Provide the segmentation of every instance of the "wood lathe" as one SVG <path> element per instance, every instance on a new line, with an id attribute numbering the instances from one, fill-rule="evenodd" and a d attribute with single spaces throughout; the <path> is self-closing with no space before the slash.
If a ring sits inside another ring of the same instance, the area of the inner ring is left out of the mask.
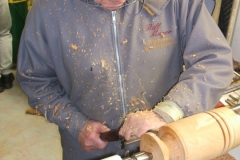
<path id="1" fill-rule="evenodd" d="M 200 113 L 190 116 L 175 122 L 170 123 L 160 128 L 157 134 L 149 132 L 143 135 L 140 140 L 140 153 L 135 154 L 131 157 L 122 159 L 121 157 L 117 155 L 107 158 L 102 160 L 210 160 L 214 158 L 224 154 L 240 145 L 240 105 L 237 105 L 233 107 L 226 107 L 218 108 L 213 110 Z"/>

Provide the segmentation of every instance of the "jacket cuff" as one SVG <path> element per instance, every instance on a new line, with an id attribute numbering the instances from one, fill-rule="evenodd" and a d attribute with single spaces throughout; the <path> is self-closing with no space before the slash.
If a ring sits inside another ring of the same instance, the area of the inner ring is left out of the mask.
<path id="1" fill-rule="evenodd" d="M 157 104 L 153 110 L 153 111 L 161 117 L 166 123 L 170 123 L 181 119 L 184 117 L 184 113 L 178 105 L 171 101 L 169 100 L 167 100 L 163 102 Z"/>
<path id="2" fill-rule="evenodd" d="M 64 127 L 65 130 L 66 128 L 68 132 L 74 137 L 78 140 L 79 136 L 79 135 L 81 131 L 84 127 L 88 120 L 85 116 L 82 116 L 82 114 L 76 113 L 77 114 L 73 114 L 71 118 L 70 118 L 68 122 L 69 124 L 66 123 Z"/>

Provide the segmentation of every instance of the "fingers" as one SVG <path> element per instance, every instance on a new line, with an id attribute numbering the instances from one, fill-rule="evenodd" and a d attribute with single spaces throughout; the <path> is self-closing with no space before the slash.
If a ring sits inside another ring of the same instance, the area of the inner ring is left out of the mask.
<path id="1" fill-rule="evenodd" d="M 146 127 L 140 123 L 137 122 L 133 123 L 130 121 L 126 121 L 128 122 L 125 122 L 123 126 L 120 130 L 119 134 L 125 138 L 125 140 L 128 140 L 126 141 L 134 139 L 139 138 L 145 133 L 148 131 L 148 127 Z"/>
<path id="2" fill-rule="evenodd" d="M 99 128 L 98 129 L 99 133 L 101 133 L 105 132 L 110 131 L 110 130 L 111 129 L 106 126 L 102 124 L 98 125 Z"/>
<path id="3" fill-rule="evenodd" d="M 84 140 L 82 138 L 82 142 L 79 143 L 81 144 L 83 149 L 87 152 L 89 152 L 95 150 L 101 150 L 105 148 L 107 144 L 107 142 L 100 141 L 102 140 L 99 138 L 95 138 L 98 136 L 89 136 L 88 138 Z"/>
<path id="4" fill-rule="evenodd" d="M 107 146 L 108 142 L 106 142 L 102 141 L 99 137 L 99 133 L 97 136 L 99 138 L 96 138 L 94 142 L 96 143 L 94 144 L 96 147 L 96 149 L 101 150 L 102 150 Z"/>
<path id="5" fill-rule="evenodd" d="M 125 140 L 129 140 L 133 138 L 132 137 L 136 134 L 133 132 L 132 126 L 128 127 L 124 127 L 123 130 L 121 127 L 120 131 L 120 135 L 124 136 L 125 138 Z"/>
<path id="6" fill-rule="evenodd" d="M 102 5 L 103 7 L 103 8 L 111 10 L 115 10 L 119 7 L 122 6 L 125 1 L 126 0 L 94 0 L 95 2 Z"/>
<path id="7" fill-rule="evenodd" d="M 153 112 L 151 111 L 139 111 L 141 112 L 132 113 L 128 114 L 123 125 L 118 133 L 122 136 L 127 140 L 136 139 L 134 138 L 139 138 L 145 133 L 150 130 L 155 130 L 157 131 L 161 126 L 166 124 L 160 117 Z"/>
<path id="8" fill-rule="evenodd" d="M 142 123 L 138 120 L 137 115 L 133 114 L 135 113 L 130 113 L 130 115 L 129 113 L 125 119 L 124 125 L 121 128 L 119 132 L 120 135 L 124 137 L 126 141 L 137 138 L 138 137 L 141 137 L 139 136 L 138 136 L 138 132 L 140 131 L 137 131 L 141 128 L 142 130 L 141 124 L 139 123 Z"/>
<path id="9" fill-rule="evenodd" d="M 93 150 L 101 150 L 105 148 L 107 144 L 107 142 L 103 142 L 100 138 L 100 133 L 110 130 L 106 126 L 99 122 L 92 121 L 88 121 L 84 127 L 81 131 L 79 135 L 79 142 L 84 150 L 87 152 L 89 152 Z"/>
<path id="10" fill-rule="evenodd" d="M 85 147 L 87 150 L 88 151 L 97 150 L 101 150 L 105 148 L 107 144 L 107 142 L 103 142 L 99 137 L 99 134 L 94 133 L 90 133 L 88 137 L 84 142 Z"/>

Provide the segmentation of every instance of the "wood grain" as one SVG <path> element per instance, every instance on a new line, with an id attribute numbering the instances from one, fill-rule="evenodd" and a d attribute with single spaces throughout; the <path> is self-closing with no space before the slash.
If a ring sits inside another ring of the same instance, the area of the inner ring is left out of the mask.
<path id="1" fill-rule="evenodd" d="M 160 128 L 157 135 L 155 135 L 152 133 L 148 133 L 142 136 L 140 143 L 140 150 L 148 152 L 154 154 L 154 160 L 209 160 L 213 159 L 218 156 L 223 157 L 219 155 L 225 155 L 229 151 L 234 148 L 240 145 L 240 117 L 233 111 L 227 107 L 223 107 L 210 111 L 197 114 L 183 119 L 166 125 Z"/>

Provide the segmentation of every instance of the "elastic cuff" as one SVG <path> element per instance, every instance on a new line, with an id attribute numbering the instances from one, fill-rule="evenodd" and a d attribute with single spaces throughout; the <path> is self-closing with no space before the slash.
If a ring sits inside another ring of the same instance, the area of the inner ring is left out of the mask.
<path id="1" fill-rule="evenodd" d="M 173 102 L 169 100 L 167 100 L 163 102 L 157 104 L 153 110 L 156 113 L 163 118 L 166 123 L 171 123 L 171 122 L 179 120 L 183 118 L 184 117 L 184 113 L 183 112 L 179 106 Z"/>

